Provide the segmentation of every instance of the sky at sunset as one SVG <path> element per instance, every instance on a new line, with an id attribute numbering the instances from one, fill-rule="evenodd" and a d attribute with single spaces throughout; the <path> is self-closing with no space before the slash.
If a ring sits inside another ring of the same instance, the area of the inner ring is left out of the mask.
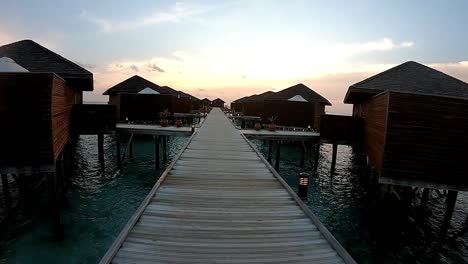
<path id="1" fill-rule="evenodd" d="M 84 96 L 86 101 L 108 101 L 102 92 L 121 81 L 136 74 L 162 85 L 167 85 L 198 97 L 221 98 L 228 102 L 243 96 L 270 90 L 277 91 L 300 82 L 305 84 L 328 99 L 333 104 L 326 112 L 349 113 L 351 107 L 343 104 L 343 99 L 349 85 L 401 63 L 413 60 L 430 66 L 468 82 L 468 1 L 327 1 L 269 1 L 257 0 L 207 1 L 59 1 L 18 1 L 2 1 L 0 21 L 0 45 L 23 39 L 31 39 L 77 63 L 94 73 L 95 91 Z"/>

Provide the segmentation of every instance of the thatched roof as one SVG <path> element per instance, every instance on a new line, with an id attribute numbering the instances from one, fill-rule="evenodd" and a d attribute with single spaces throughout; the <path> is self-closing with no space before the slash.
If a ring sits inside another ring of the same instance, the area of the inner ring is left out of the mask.
<path id="1" fill-rule="evenodd" d="M 322 103 L 326 105 L 332 105 L 328 100 L 317 93 L 308 87 L 301 83 L 300 83 L 270 95 L 264 99 L 267 100 L 283 100 L 287 101 L 293 99 L 293 100 L 298 97 L 305 99 L 302 101 L 306 101 L 310 103 Z"/>
<path id="2" fill-rule="evenodd" d="M 413 61 L 409 61 L 350 86 L 345 98 L 345 103 L 352 103 L 358 98 L 358 94 L 367 94 L 370 96 L 386 91 L 391 91 L 421 94 L 445 96 L 464 98 L 468 98 L 468 84 L 464 82 L 439 71 Z"/>
<path id="3" fill-rule="evenodd" d="M 46 48 L 31 40 L 23 40 L 2 46 L 0 46 L 0 57 L 8 57 L 15 61 L 17 64 L 31 72 L 51 72 L 56 74 L 63 78 L 67 81 L 72 80 L 77 84 L 74 87 L 80 88 L 82 90 L 93 91 L 93 76 L 91 72 Z"/>

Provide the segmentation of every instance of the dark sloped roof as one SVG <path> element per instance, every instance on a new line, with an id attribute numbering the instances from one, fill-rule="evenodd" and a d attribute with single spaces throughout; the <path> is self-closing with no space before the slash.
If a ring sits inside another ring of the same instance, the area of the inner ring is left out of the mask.
<path id="1" fill-rule="evenodd" d="M 162 94 L 173 94 L 177 91 L 169 87 L 161 87 L 158 85 L 137 75 L 135 75 L 121 82 L 105 91 L 102 95 L 109 95 L 122 93 L 131 94 L 135 94 L 148 87 Z"/>
<path id="2" fill-rule="evenodd" d="M 226 101 L 221 100 L 223 99 L 217 98 L 211 102 L 220 102 L 224 103 Z"/>
<path id="3" fill-rule="evenodd" d="M 64 75 L 71 74 L 93 75 L 92 73 L 78 65 L 44 47 L 37 43 L 31 40 L 24 40 L 5 45 L 0 47 L 0 57 L 8 57 L 12 59 L 17 63 L 31 72 L 53 72 L 59 75 L 64 74 Z"/>
<path id="4" fill-rule="evenodd" d="M 93 91 L 92 73 L 80 66 L 59 55 L 35 42 L 31 40 L 23 40 L 20 41 L 1 46 L 0 47 L 0 57 L 7 57 L 12 59 L 17 63 L 31 72 L 52 72 L 67 80 L 72 79 L 76 80 L 76 78 L 86 79 L 86 81 L 74 81 L 73 84 L 77 84 L 77 88 Z"/>
<path id="5" fill-rule="evenodd" d="M 264 99 L 269 100 L 287 100 L 297 95 L 301 96 L 309 102 L 311 103 L 314 102 L 318 103 L 322 103 L 326 105 L 331 105 L 331 104 L 328 100 L 317 93 L 308 87 L 301 83 L 296 85 L 295 85 L 275 93 Z"/>
<path id="6" fill-rule="evenodd" d="M 211 102 L 211 100 L 207 98 L 204 98 L 200 101 L 207 102 Z"/>
<path id="7" fill-rule="evenodd" d="M 261 102 L 265 99 L 270 97 L 271 95 L 275 94 L 275 93 L 271 91 L 269 91 L 262 93 L 257 95 L 257 94 L 247 97 L 243 100 L 241 101 L 244 102 Z"/>
<path id="8" fill-rule="evenodd" d="M 233 101 L 230 103 L 241 103 L 242 102 L 249 97 L 251 96 L 246 96 L 241 98 L 240 98 Z"/>
<path id="9" fill-rule="evenodd" d="M 182 91 L 175 91 L 175 94 L 178 95 L 183 98 L 187 98 L 191 100 L 197 101 L 201 100 L 196 97 Z M 165 85 L 164 87 L 166 87 Z"/>
<path id="10" fill-rule="evenodd" d="M 393 91 L 410 93 L 434 95 L 447 96 L 453 97 L 468 98 L 468 84 L 464 82 L 439 71 L 413 61 L 409 61 L 383 72 L 350 86 L 344 101 L 347 102 L 351 93 L 357 89 L 362 89 L 371 92 L 379 93 L 383 91 Z"/>

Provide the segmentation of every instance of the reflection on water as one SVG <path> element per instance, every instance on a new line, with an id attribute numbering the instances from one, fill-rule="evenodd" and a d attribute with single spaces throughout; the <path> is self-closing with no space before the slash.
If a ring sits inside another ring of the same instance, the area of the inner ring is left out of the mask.
<path id="1" fill-rule="evenodd" d="M 14 222 L 9 224 L 7 232 L 2 233 L 1 243 L 0 262 L 13 263 L 97 263 L 152 187 L 162 171 L 154 169 L 154 145 L 151 137 L 137 137 L 134 144 L 135 159 L 126 163 L 122 173 L 116 173 L 115 158 L 115 143 L 114 138 L 110 136 L 105 138 L 106 169 L 104 173 L 101 172 L 97 154 L 97 141 L 96 136 L 83 136 L 79 139 L 74 160 L 74 174 L 71 178 L 71 188 L 66 195 L 66 199 L 61 216 L 65 232 L 65 240 L 57 241 L 51 237 L 48 215 L 44 211 L 46 199 L 33 201 L 31 206 L 23 205 Z M 169 160 L 177 153 L 186 141 L 188 137 L 171 137 L 168 143 L 168 152 Z"/>
<path id="2" fill-rule="evenodd" d="M 432 193 L 425 210 L 420 209 L 420 191 L 414 196 L 411 203 L 397 202 L 393 197 L 381 199 L 375 183 L 362 177 L 356 165 L 352 147 L 339 145 L 337 165 L 334 175 L 330 176 L 331 145 L 322 145 L 317 178 L 311 179 L 308 203 L 311 209 L 359 263 L 461 263 L 468 262 L 468 225 L 466 221 L 468 210 L 468 196 L 460 192 L 447 239 L 440 242 L 439 235 L 445 209 L 444 197 L 439 197 L 438 193 Z M 113 137 L 106 137 L 105 143 L 106 163 L 106 173 L 100 173 L 97 152 L 97 141 L 95 136 L 82 136 L 78 142 L 74 163 L 74 174 L 71 178 L 71 188 L 67 194 L 62 217 L 66 235 L 64 240 L 58 241 L 51 238 L 48 216 L 44 205 L 45 199 L 36 199 L 32 202 L 23 204 L 18 210 L 15 218 L 1 234 L 0 245 L 0 263 L 96 263 L 105 252 L 154 184 L 162 171 L 154 171 L 154 146 L 151 137 L 137 137 L 134 147 L 135 159 L 125 164 L 124 172 L 117 175 L 115 165 L 115 143 Z M 284 144 L 281 151 L 281 174 L 293 189 L 297 189 L 299 172 L 312 170 L 311 164 L 306 164 L 305 169 L 300 166 L 300 149 L 298 145 Z M 168 142 L 170 159 L 175 155 L 186 141 L 187 137 L 174 137 Z M 254 142 L 265 155 L 268 147 L 261 141 L 254 140 Z"/>
<path id="3" fill-rule="evenodd" d="M 378 186 L 360 173 L 352 147 L 339 145 L 335 174 L 330 175 L 332 145 L 323 144 L 321 148 L 318 172 L 318 176 L 311 180 L 309 191 L 308 204 L 311 209 L 355 259 L 359 263 L 468 263 L 468 224 L 467 220 L 468 206 L 468 195 L 460 191 L 447 239 L 441 241 L 439 235 L 445 212 L 445 197 L 441 197 L 435 192 L 431 193 L 431 198 L 424 210 L 420 208 L 420 199 L 422 192 L 418 191 L 413 197 L 411 203 L 398 201 L 393 195 L 386 195 L 382 199 L 378 191 Z M 300 147 L 296 145 L 282 145 L 281 154 L 280 173 L 292 188 L 297 190 L 299 173 L 305 171 L 312 172 L 312 167 L 308 163 L 304 169 L 300 165 Z M 265 156 L 268 151 L 268 146 L 259 140 L 252 140 Z"/>

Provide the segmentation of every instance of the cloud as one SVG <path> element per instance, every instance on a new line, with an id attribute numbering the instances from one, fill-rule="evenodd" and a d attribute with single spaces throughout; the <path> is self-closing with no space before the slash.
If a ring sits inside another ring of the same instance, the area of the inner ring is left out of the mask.
<path id="1" fill-rule="evenodd" d="M 187 5 L 181 2 L 177 2 L 172 6 L 165 10 L 159 10 L 154 12 L 147 16 L 131 20 L 114 21 L 107 19 L 95 16 L 89 13 L 85 10 L 82 11 L 80 16 L 86 20 L 95 24 L 104 32 L 111 32 L 132 30 L 146 26 L 164 23 L 176 23 L 195 18 L 196 17 L 210 10 L 210 8 L 206 8 Z"/>
<path id="2" fill-rule="evenodd" d="M 134 72 L 138 72 L 139 70 L 139 69 L 136 65 L 132 65 L 128 67 L 134 71 Z"/>
<path id="3" fill-rule="evenodd" d="M 95 64 L 85 63 L 77 62 L 75 63 L 82 67 L 89 70 L 95 69 L 97 66 Z"/>
<path id="4" fill-rule="evenodd" d="M 329 112 L 345 114 L 351 113 L 352 106 L 343 104 L 344 97 L 349 86 L 357 82 L 404 62 L 398 61 L 392 64 L 380 64 L 368 63 L 360 57 L 373 52 L 386 53 L 401 49 L 409 49 L 417 45 L 411 41 L 397 42 L 387 38 L 380 39 L 359 43 L 336 43 L 312 44 L 306 40 L 302 41 L 284 41 L 280 39 L 276 42 L 260 39 L 233 45 L 219 45 L 196 51 L 176 51 L 171 54 L 140 60 L 123 60 L 110 63 L 95 74 L 96 88 L 100 93 L 121 81 L 132 76 L 135 72 L 129 67 L 133 65 L 139 68 L 139 75 L 161 85 L 168 85 L 200 97 L 216 98 L 220 97 L 229 102 L 244 96 L 271 90 L 277 91 L 301 82 L 307 85 L 331 101 L 333 106 L 325 109 Z M 444 63 L 430 63 L 426 65 L 468 82 L 468 60 L 464 59 L 458 62 Z M 153 65 L 165 71 L 154 70 Z"/>
<path id="5" fill-rule="evenodd" d="M 432 63 L 427 66 L 432 67 L 436 69 L 468 83 L 468 60 L 464 61 L 447 63 Z"/>
<path id="6" fill-rule="evenodd" d="M 359 60 L 360 56 L 372 52 L 389 52 L 396 49 L 405 49 L 410 48 L 415 44 L 409 40 L 398 44 L 389 38 L 385 38 L 361 43 L 331 43 L 315 44 L 306 39 L 294 41 L 281 39 L 272 40 L 260 38 L 255 40 L 227 45 L 217 45 L 197 51 L 176 51 L 168 56 L 150 58 L 145 60 L 132 60 L 115 62 L 110 64 L 109 71 L 123 70 L 112 65 L 121 65 L 125 68 L 134 65 L 141 69 L 160 74 L 158 79 L 177 79 L 182 83 L 190 83 L 194 86 L 200 87 L 205 85 L 218 87 L 227 82 L 236 84 L 257 83 L 280 83 L 286 80 L 316 77 L 337 73 L 375 70 L 382 69 L 382 65 L 371 65 Z"/>
<path id="7" fill-rule="evenodd" d="M 343 103 L 344 97 L 349 86 L 382 71 L 386 70 L 398 64 L 365 64 L 346 72 L 331 73 L 316 77 L 309 76 L 304 78 L 271 81 L 267 80 L 251 80 L 240 82 L 236 79 L 228 80 L 230 79 L 220 80 L 214 84 L 209 82 L 213 80 L 198 81 L 192 77 L 186 80 L 177 79 L 173 76 L 157 75 L 153 72 L 143 72 L 141 76 L 161 85 L 167 85 L 191 94 L 200 98 L 207 97 L 213 99 L 217 97 L 223 98 L 227 103 L 247 95 L 256 94 L 271 90 L 277 91 L 298 83 L 303 83 L 322 95 L 328 99 L 334 106 L 325 108 L 328 113 L 349 114 L 352 112 L 352 105 Z M 95 72 L 95 93 L 85 93 L 85 100 L 92 101 L 104 101 L 108 99 L 100 95 L 105 90 L 122 81 L 132 76 L 131 70 L 126 66 L 117 63 L 116 65 L 103 71 Z M 431 63 L 427 65 L 464 81 L 468 83 L 468 61 L 459 61 L 461 62 L 441 63 Z M 108 71 L 111 69 L 122 69 L 126 70 L 122 70 Z"/>
<path id="8" fill-rule="evenodd" d="M 150 71 L 154 71 L 161 72 L 161 73 L 166 72 L 161 68 L 157 66 L 157 65 L 153 63 L 152 65 L 151 62 L 148 66 L 148 69 L 149 67 Z"/>

